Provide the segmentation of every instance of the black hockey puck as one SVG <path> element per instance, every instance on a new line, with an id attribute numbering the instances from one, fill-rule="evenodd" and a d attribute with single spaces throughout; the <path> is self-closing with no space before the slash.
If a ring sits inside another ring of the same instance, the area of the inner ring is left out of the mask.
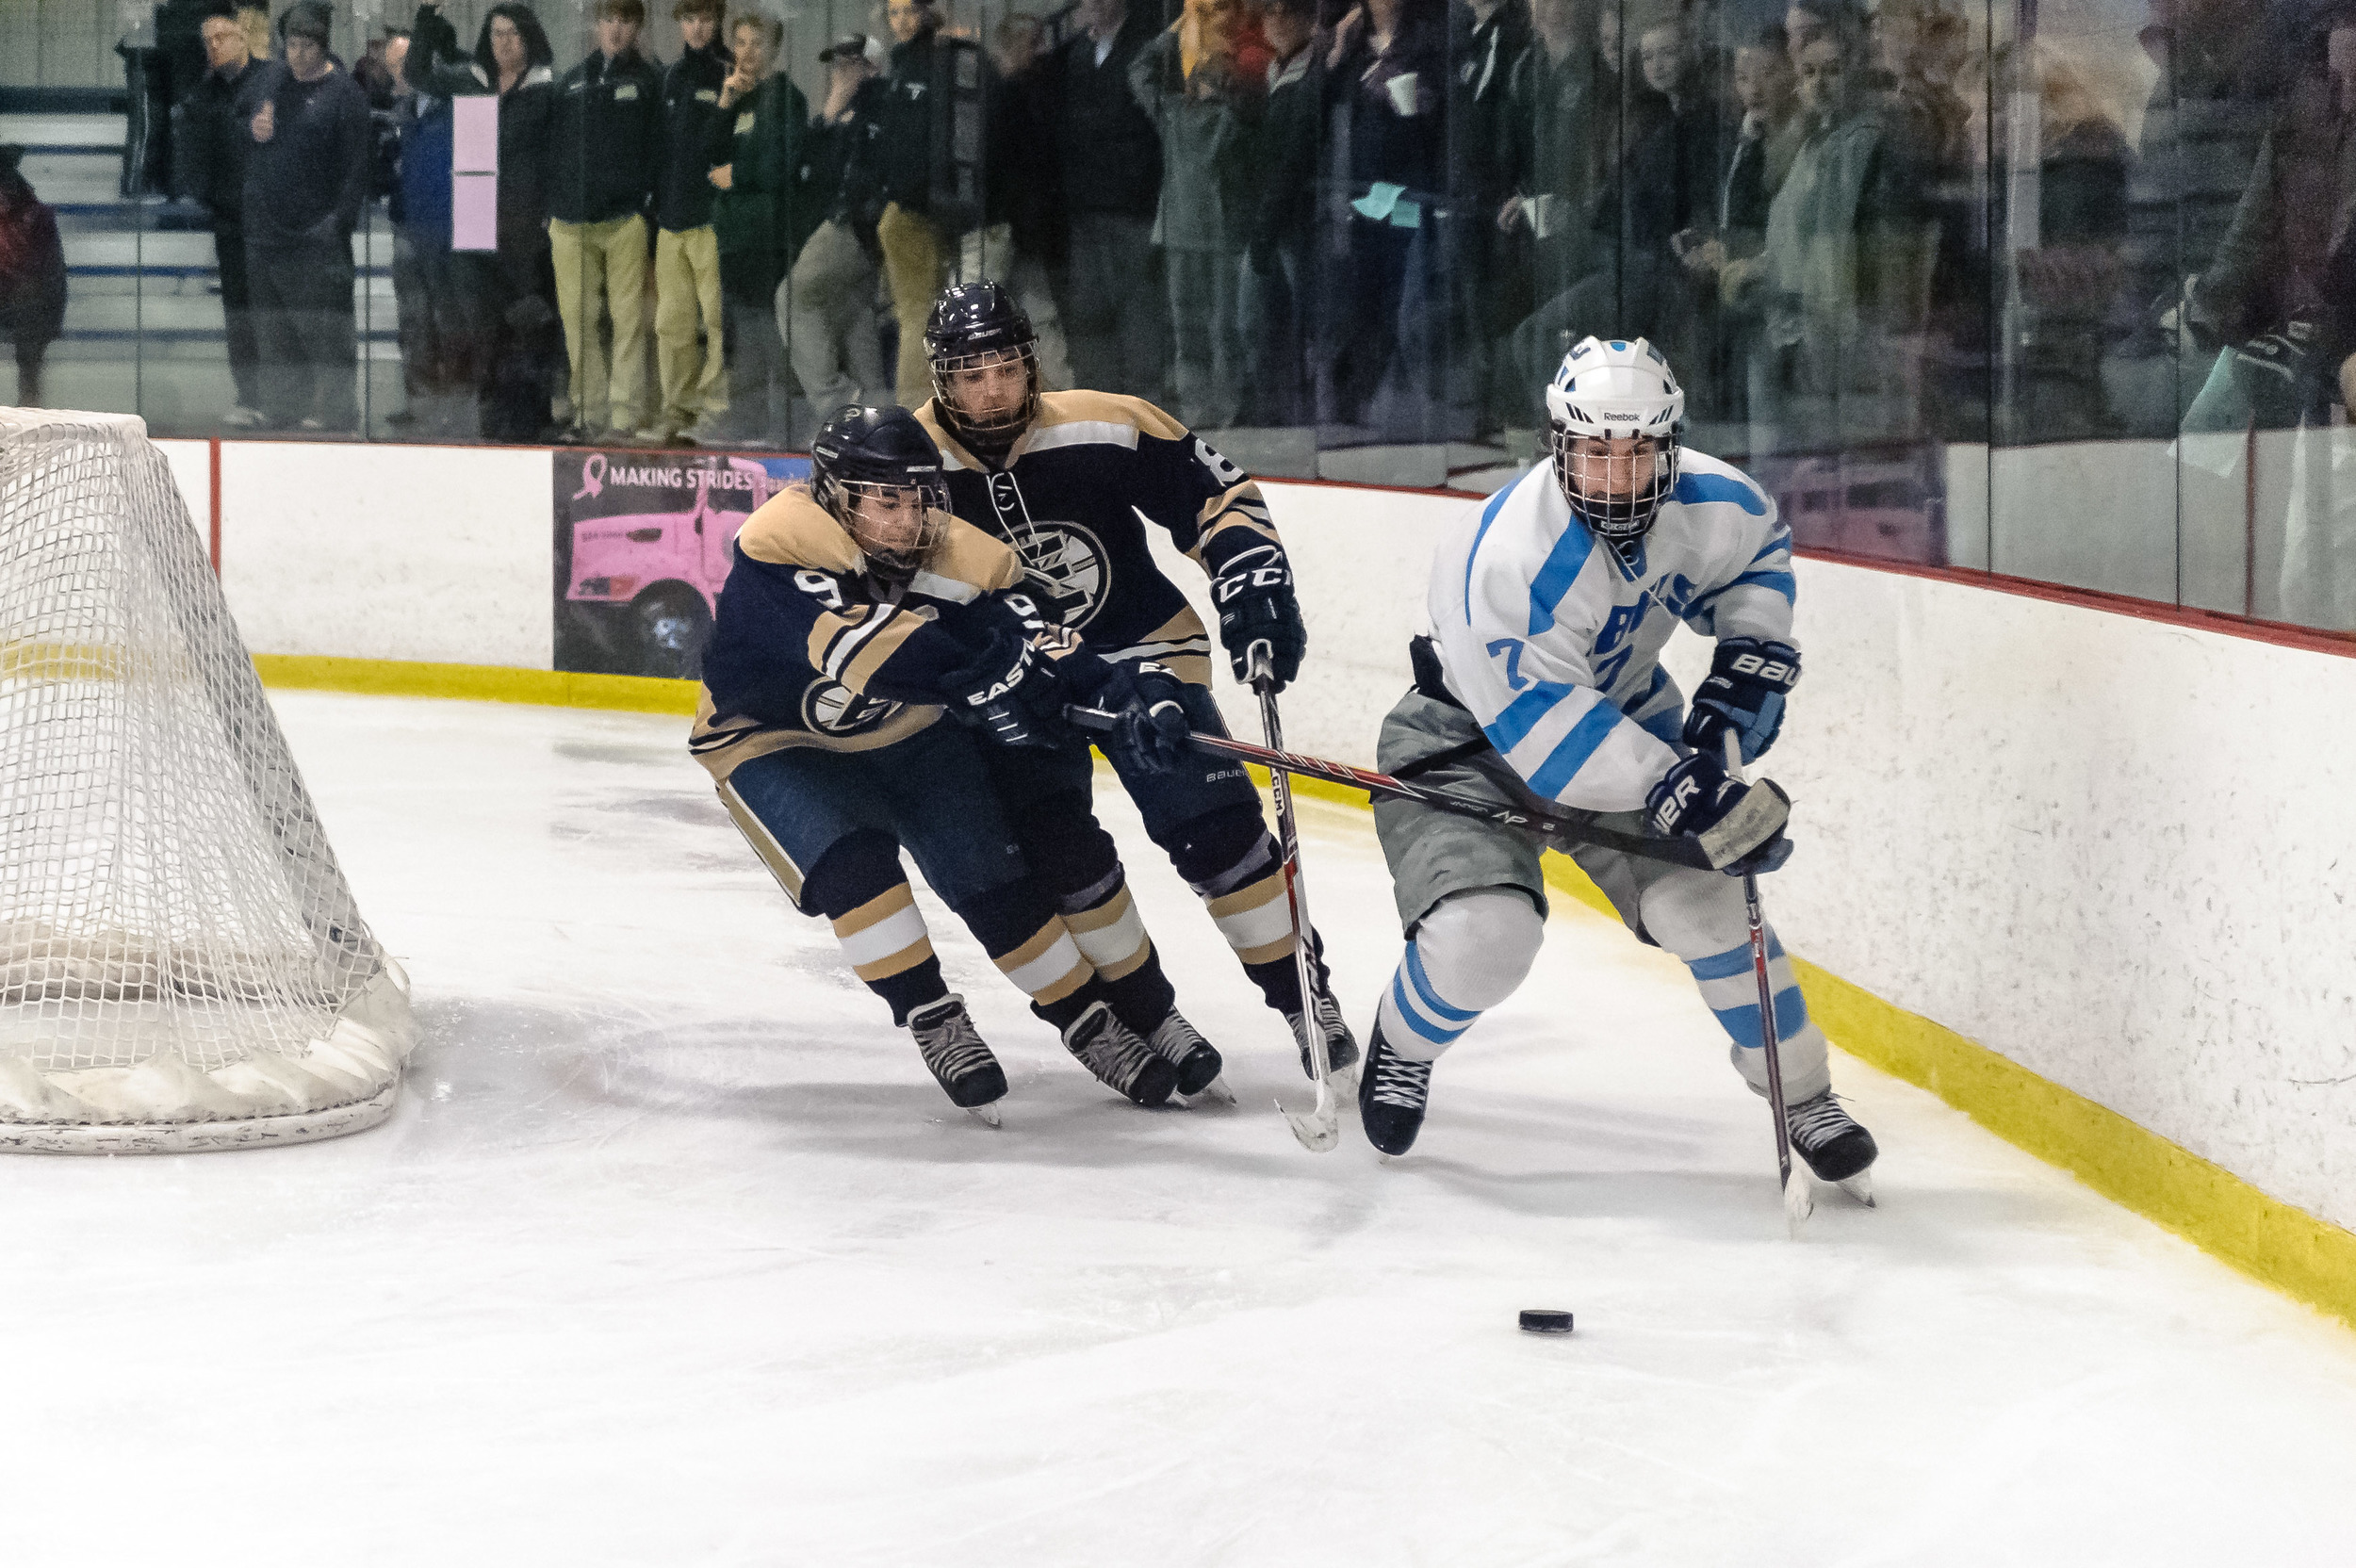
<path id="1" fill-rule="evenodd" d="M 1553 1309 L 1525 1309 L 1519 1312 L 1519 1328 L 1525 1331 L 1546 1334 L 1568 1334 L 1573 1331 L 1574 1318 L 1571 1311 Z"/>

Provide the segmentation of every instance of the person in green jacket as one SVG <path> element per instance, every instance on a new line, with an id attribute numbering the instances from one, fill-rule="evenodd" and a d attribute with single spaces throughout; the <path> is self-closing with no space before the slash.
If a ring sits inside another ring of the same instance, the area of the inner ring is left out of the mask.
<path id="1" fill-rule="evenodd" d="M 774 303 L 777 287 L 813 226 L 798 183 L 809 108 L 805 95 L 782 74 L 775 74 L 782 25 L 766 14 L 745 13 L 734 19 L 731 36 L 735 65 L 723 86 L 711 181 L 719 191 L 713 209 L 724 305 L 729 409 L 728 429 L 714 434 L 751 445 L 784 444 L 790 396 L 784 346 L 777 333 Z"/>

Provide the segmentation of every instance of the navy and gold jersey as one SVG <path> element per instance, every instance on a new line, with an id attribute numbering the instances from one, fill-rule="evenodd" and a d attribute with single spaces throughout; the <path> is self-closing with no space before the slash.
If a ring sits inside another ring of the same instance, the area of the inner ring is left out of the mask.
<path id="1" fill-rule="evenodd" d="M 749 759 L 795 746 L 849 752 L 875 750 L 912 736 L 942 718 L 936 693 L 941 677 L 970 660 L 973 649 L 941 621 L 1022 580 L 1021 562 L 1007 546 L 954 518 L 945 518 L 942 537 L 905 588 L 882 589 L 868 577 L 856 543 L 802 484 L 779 492 L 750 515 L 739 531 L 704 662 L 704 686 L 689 749 L 720 780 Z"/>
<path id="2" fill-rule="evenodd" d="M 1037 593 L 1103 658 L 1119 662 L 1155 659 L 1185 681 L 1208 685 L 1212 645 L 1201 619 L 1152 559 L 1147 524 L 1167 529 L 1177 547 L 1216 577 L 1226 561 L 1248 547 L 1281 544 L 1257 484 L 1210 445 L 1155 406 L 1137 398 L 1088 390 L 1041 394 L 1036 416 L 997 470 L 988 467 L 954 440 L 929 400 L 916 414 L 940 445 L 953 509 L 959 518 L 1012 545 Z"/>

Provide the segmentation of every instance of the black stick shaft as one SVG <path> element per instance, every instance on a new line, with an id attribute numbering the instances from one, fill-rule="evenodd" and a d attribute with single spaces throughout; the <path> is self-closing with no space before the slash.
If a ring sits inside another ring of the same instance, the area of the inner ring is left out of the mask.
<path id="1" fill-rule="evenodd" d="M 1562 850 L 1581 844 L 1612 849 L 1641 858 L 1693 869 L 1715 870 L 1698 843 L 1689 839 L 1658 839 L 1602 826 L 1590 816 L 1546 811 L 1479 800 L 1351 765 L 1195 731 L 1192 743 L 1201 749 L 1261 764 L 1274 771 L 1323 779 L 1364 791 L 1373 797 L 1412 801 L 1449 813 L 1527 832 Z M 1071 721 L 1086 729 L 1110 729 L 1115 716 L 1101 710 L 1073 706 L 1065 710 Z"/>

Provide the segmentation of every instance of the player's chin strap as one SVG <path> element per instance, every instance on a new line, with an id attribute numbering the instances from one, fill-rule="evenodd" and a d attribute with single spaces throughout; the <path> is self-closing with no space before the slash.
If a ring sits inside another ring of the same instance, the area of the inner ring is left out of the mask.
<path id="1" fill-rule="evenodd" d="M 1744 870 L 1742 876 L 1750 951 L 1759 999 L 1760 1048 L 1763 1052 L 1782 1190 L 1789 1227 L 1795 1237 L 1801 1223 L 1812 1214 L 1813 1199 L 1809 1173 L 1804 1163 L 1793 1160 L 1788 1109 L 1784 1099 L 1777 1024 L 1766 932 L 1756 870 Z M 1725 761 L 1727 774 L 1738 782 L 1745 783 L 1739 733 L 1729 728 L 1725 737 Z"/>
<path id="2" fill-rule="evenodd" d="M 1301 1146 L 1315 1152 L 1332 1152 L 1339 1138 L 1339 1100 L 1334 1086 L 1326 1034 L 1316 1003 L 1311 926 L 1301 874 L 1297 824 L 1287 770 L 1276 767 L 1271 773 L 1284 881 L 1292 923 L 1295 965 L 1301 1003 L 1298 1018 L 1301 1047 L 1314 1070 L 1317 1095 L 1313 1109 L 1301 1113 L 1277 1104 Z M 1268 750 L 1282 755 L 1284 745 L 1275 693 L 1273 645 L 1264 639 L 1248 644 L 1246 662 L 1258 700 Z"/>

